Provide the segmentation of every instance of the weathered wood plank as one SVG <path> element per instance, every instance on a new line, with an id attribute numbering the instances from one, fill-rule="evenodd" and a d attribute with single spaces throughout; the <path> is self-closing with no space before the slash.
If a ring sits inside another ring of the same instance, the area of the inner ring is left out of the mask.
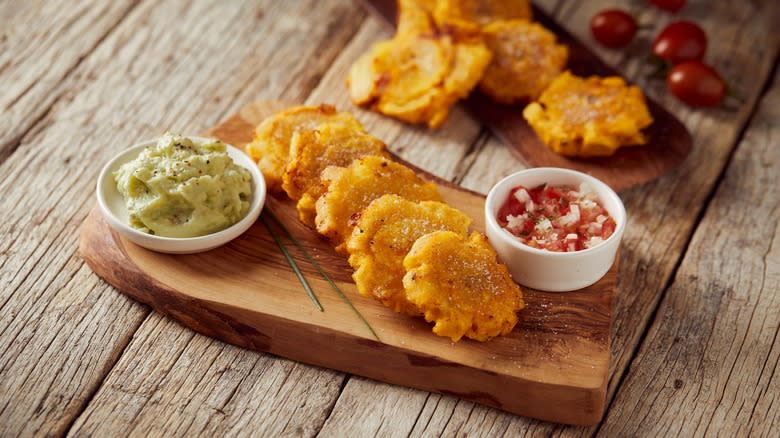
<path id="1" fill-rule="evenodd" d="M 68 1 L 66 6 L 53 1 L 0 1 L 0 85 L 0 107 L 3 115 L 0 119 L 0 163 L 17 147 L 22 136 L 45 115 L 55 101 L 61 98 L 63 92 L 62 81 L 125 16 L 136 4 L 138 0 L 127 0 L 107 2 L 95 2 L 88 0 Z"/>
<path id="2" fill-rule="evenodd" d="M 0 435 L 63 434 L 84 408 L 148 314 L 148 309 L 125 298 L 90 274 L 76 254 L 78 227 L 94 203 L 94 182 L 102 162 L 137 140 L 153 137 L 169 128 L 190 134 L 205 129 L 250 99 L 266 96 L 296 99 L 308 94 L 365 17 L 357 6 L 338 1 L 260 2 L 235 3 L 203 0 L 190 2 L 144 2 L 134 9 L 118 27 L 75 69 L 62 86 L 63 97 L 22 140 L 20 146 L 0 167 L 1 210 L 4 214 L 0 232 L 0 352 Z M 168 324 L 158 337 L 159 316 L 152 316 L 137 337 L 152 340 L 147 344 L 132 343 L 123 369 L 98 392 L 96 403 L 124 390 L 117 380 L 133 389 L 133 378 L 140 382 L 159 375 L 136 375 L 139 363 L 154 358 L 145 369 L 154 370 L 156 361 L 166 364 L 165 354 L 184 357 L 186 346 L 197 351 L 232 347 L 194 335 L 176 324 Z M 303 398 L 301 391 L 309 387 L 337 396 L 339 384 L 325 374 L 285 363 L 268 357 L 243 382 L 258 387 L 268 366 L 297 382 L 282 387 L 276 397 L 292 410 Z M 147 420 L 149 429 L 139 422 L 139 430 L 178 430 L 180 419 L 159 415 L 166 408 L 148 402 L 137 421 Z M 250 403 L 257 394 L 232 396 L 240 410 L 230 420 L 237 424 L 250 421 L 267 407 Z M 173 375 L 216 373 L 224 364 L 217 361 L 189 364 L 174 361 Z M 290 417 L 289 429 L 319 427 L 315 415 Z M 125 407 L 120 404 L 117 409 L 99 412 L 115 419 L 113 435 L 128 429 L 115 414 Z M 79 432 L 86 434 L 104 420 L 91 414 L 80 425 Z M 139 392 L 132 399 L 149 400 L 155 392 Z M 139 345 L 154 345 L 154 351 L 132 349 Z M 196 386 L 202 397 L 214 388 Z M 242 377 L 227 373 L 236 386 Z M 210 380 L 224 389 L 224 380 Z M 314 411 L 327 411 L 318 404 Z M 164 387 L 174 393 L 179 387 Z"/>
<path id="3" fill-rule="evenodd" d="M 571 31 L 686 123 L 695 140 L 694 151 L 683 166 L 665 177 L 621 194 L 628 210 L 630 223 L 624 238 L 613 332 L 611 379 L 608 390 L 608 400 L 612 397 L 627 367 L 696 224 L 696 220 L 729 156 L 737 136 L 754 106 L 777 54 L 779 35 L 771 30 L 779 9 L 773 1 L 762 4 L 713 4 L 711 8 L 691 3 L 678 17 L 628 1 L 559 2 L 537 2 Z M 614 51 L 598 47 L 591 39 L 588 24 L 591 16 L 600 10 L 621 4 L 627 9 L 635 7 L 641 21 L 652 23 L 659 29 L 670 20 L 684 17 L 701 23 L 711 37 L 708 60 L 718 67 L 747 98 L 738 111 L 688 109 L 668 93 L 663 82 L 646 79 L 647 69 L 644 65 L 649 33 L 626 51 Z M 420 412 L 413 402 L 405 412 L 395 415 L 418 418 L 414 427 L 397 433 L 427 434 L 474 433 L 504 427 L 507 435 L 536 434 L 591 435 L 596 429 L 564 427 L 532 421 L 447 397 L 431 394 Z M 351 390 L 351 379 L 334 408 L 333 414 L 324 429 L 330 435 L 340 435 L 354 427 L 370 430 L 393 420 L 379 410 L 379 404 L 401 404 L 406 395 L 404 390 L 375 382 L 361 383 L 361 390 Z M 501 143 L 491 138 L 477 143 L 469 157 L 474 163 L 460 167 L 453 178 L 466 187 L 485 192 L 502 177 L 526 166 L 511 155 Z M 376 414 L 344 422 L 348 417 L 340 411 L 347 408 Z M 382 396 L 364 397 L 365 392 Z"/>
<path id="4" fill-rule="evenodd" d="M 780 376 L 778 364 L 780 359 L 780 219 L 780 188 L 777 183 L 780 167 L 780 75 L 778 71 L 772 89 L 766 96 L 739 146 L 717 191 L 692 239 L 690 246 L 672 284 L 660 305 L 657 314 L 627 377 L 616 396 L 614 406 L 600 431 L 602 436 L 775 436 L 780 428 Z"/>
<path id="5" fill-rule="evenodd" d="M 154 313 L 143 325 L 102 387 L 72 430 L 74 435 L 90 434 L 97 436 L 115 435 L 120 432 L 138 436 L 158 435 L 175 436 L 214 436 L 250 434 L 254 430 L 261 430 L 270 435 L 311 435 L 319 429 L 341 385 L 343 374 L 304 365 L 217 342 L 182 328 L 169 319 Z"/>
<path id="6" fill-rule="evenodd" d="M 390 385 L 379 384 L 375 381 L 359 377 L 351 377 L 340 396 L 336 406 L 318 436 L 329 437 L 342 437 L 348 432 L 350 436 L 372 437 L 381 436 L 407 436 L 406 431 L 411 429 L 414 425 L 415 415 L 411 414 L 423 408 L 428 392 L 402 387 L 391 387 L 395 390 L 386 390 Z M 372 398 L 371 411 L 363 410 L 367 405 L 362 401 L 367 398 Z M 343 425 L 349 425 L 348 429 Z"/>

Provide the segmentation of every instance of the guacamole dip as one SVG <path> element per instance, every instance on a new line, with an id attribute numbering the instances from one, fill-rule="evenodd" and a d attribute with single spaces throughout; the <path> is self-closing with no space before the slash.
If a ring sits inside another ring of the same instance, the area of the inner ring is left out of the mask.
<path id="1" fill-rule="evenodd" d="M 136 159 L 123 165 L 113 174 L 118 190 L 124 198 L 129 215 L 130 226 L 151 234 L 169 237 L 196 237 L 220 231 L 239 221 L 248 212 L 252 195 L 252 177 L 248 170 L 235 164 L 227 153 L 225 144 L 218 141 L 202 142 L 178 135 L 165 134 L 156 145 L 144 149 Z"/>

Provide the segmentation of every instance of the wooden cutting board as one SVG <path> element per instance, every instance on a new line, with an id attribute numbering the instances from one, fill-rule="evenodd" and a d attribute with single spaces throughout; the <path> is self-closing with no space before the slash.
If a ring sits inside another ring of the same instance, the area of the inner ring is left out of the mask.
<path id="1" fill-rule="evenodd" d="M 261 220 L 254 224 L 246 233 L 221 248 L 195 255 L 169 255 L 148 251 L 118 236 L 95 207 L 81 226 L 80 253 L 92 270 L 117 289 L 200 333 L 247 348 L 263 351 L 306 363 L 331 368 L 391 383 L 452 395 L 519 414 L 550 421 L 582 425 L 596 424 L 603 414 L 610 353 L 610 328 L 617 267 L 588 289 L 567 293 L 547 293 L 524 289 L 526 305 L 512 334 L 482 343 L 465 339 L 457 343 L 432 334 L 430 323 L 392 312 L 376 301 L 359 295 L 351 279 L 352 268 L 317 233 L 299 223 L 293 202 L 283 197 L 268 196 L 265 208 L 273 213 L 312 255 L 376 332 L 378 339 L 321 276 L 264 210 L 263 216 L 282 239 L 316 293 L 325 311 L 317 310 Z M 285 106 L 271 102 L 250 104 L 207 134 L 239 147 L 251 141 L 255 124 Z M 482 231 L 484 197 L 419 171 L 421 175 L 438 183 L 442 194 L 449 204 L 462 210 L 474 220 L 473 228 Z"/>
<path id="2" fill-rule="evenodd" d="M 475 89 L 465 104 L 471 115 L 488 127 L 513 153 L 529 167 L 562 167 L 580 171 L 601 179 L 618 192 L 657 178 L 682 164 L 692 149 L 692 138 L 684 125 L 674 116 L 650 98 L 645 98 L 654 123 L 644 131 L 648 140 L 646 145 L 620 148 L 613 156 L 592 158 L 570 158 L 555 153 L 545 146 L 522 116 L 524 104 L 510 105 L 499 104 Z M 577 75 L 585 77 L 593 75 L 606 76 L 620 76 L 619 72 L 605 63 L 585 45 L 550 18 L 539 8 L 533 7 L 533 18 L 556 35 L 559 42 L 569 47 L 569 59 L 566 67 Z M 361 0 L 366 7 L 390 26 L 394 25 L 397 12 L 397 0 Z"/>

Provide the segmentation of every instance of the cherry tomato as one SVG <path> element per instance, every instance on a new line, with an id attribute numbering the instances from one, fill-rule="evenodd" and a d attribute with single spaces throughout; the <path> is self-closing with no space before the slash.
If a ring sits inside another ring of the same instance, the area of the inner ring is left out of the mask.
<path id="1" fill-rule="evenodd" d="M 615 48 L 626 46 L 633 38 L 637 29 L 637 24 L 635 20 L 631 15 L 624 11 L 619 9 L 608 9 L 596 14 L 591 20 L 590 25 L 592 34 L 597 41 L 606 47 Z"/>
<path id="2" fill-rule="evenodd" d="M 650 0 L 650 3 L 657 7 L 666 11 L 673 12 L 677 12 L 685 6 L 687 0 Z"/>
<path id="3" fill-rule="evenodd" d="M 710 66 L 698 61 L 688 61 L 673 67 L 667 77 L 667 86 L 678 99 L 691 106 L 715 106 L 720 104 L 724 99 L 727 89 L 726 83 L 715 69 Z"/>
<path id="4" fill-rule="evenodd" d="M 707 46 L 707 37 L 704 31 L 696 24 L 688 21 L 676 21 L 665 27 L 657 36 L 652 45 L 652 51 L 654 55 L 673 64 L 694 60 L 699 61 L 703 59 Z"/>

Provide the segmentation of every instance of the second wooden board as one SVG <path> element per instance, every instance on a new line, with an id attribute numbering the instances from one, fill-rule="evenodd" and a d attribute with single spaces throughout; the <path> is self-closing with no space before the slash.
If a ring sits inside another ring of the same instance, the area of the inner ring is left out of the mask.
<path id="1" fill-rule="evenodd" d="M 603 413 L 610 354 L 610 328 L 616 277 L 616 266 L 603 279 L 587 289 L 568 293 L 547 293 L 524 289 L 526 308 L 519 313 L 520 320 L 511 334 L 482 343 L 465 339 L 457 343 L 434 335 L 426 321 L 395 313 L 374 300 L 360 296 L 351 278 L 352 268 L 317 233 L 298 222 L 294 203 L 284 197 L 268 196 L 262 219 L 230 244 L 205 253 L 189 255 L 169 255 L 147 251 L 115 234 L 95 208 L 81 227 L 80 252 L 93 271 L 120 290 L 201 333 L 237 345 L 388 382 L 452 395 L 519 414 L 556 422 L 585 425 L 598 423 Z M 255 125 L 284 106 L 271 102 L 250 104 L 208 134 L 238 147 L 251 141 Z M 483 230 L 484 197 L 420 172 L 422 176 L 436 181 L 445 200 L 473 218 L 473 229 Z M 309 298 L 268 230 L 276 231 L 312 286 L 325 311 L 318 311 Z M 374 331 L 375 337 L 351 306 L 332 288 L 272 218 L 277 217 L 331 277 Z"/>
<path id="2" fill-rule="evenodd" d="M 649 142 L 643 146 L 621 148 L 613 156 L 592 158 L 571 158 L 557 154 L 544 145 L 522 116 L 523 105 L 501 105 L 475 90 L 465 103 L 470 113 L 489 128 L 493 134 L 511 149 L 513 153 L 529 167 L 560 167 L 572 169 L 593 175 L 605 182 L 618 192 L 657 178 L 680 165 L 690 153 L 692 146 L 692 139 L 686 128 L 677 118 L 651 99 L 645 99 L 654 121 L 645 131 Z M 569 47 L 569 60 L 566 67 L 578 76 L 620 76 L 619 72 L 607 65 L 581 42 L 538 9 L 534 8 L 534 19 L 555 34 L 560 42 Z M 362 0 L 366 6 L 389 25 L 394 24 L 397 11 L 396 0 Z"/>

